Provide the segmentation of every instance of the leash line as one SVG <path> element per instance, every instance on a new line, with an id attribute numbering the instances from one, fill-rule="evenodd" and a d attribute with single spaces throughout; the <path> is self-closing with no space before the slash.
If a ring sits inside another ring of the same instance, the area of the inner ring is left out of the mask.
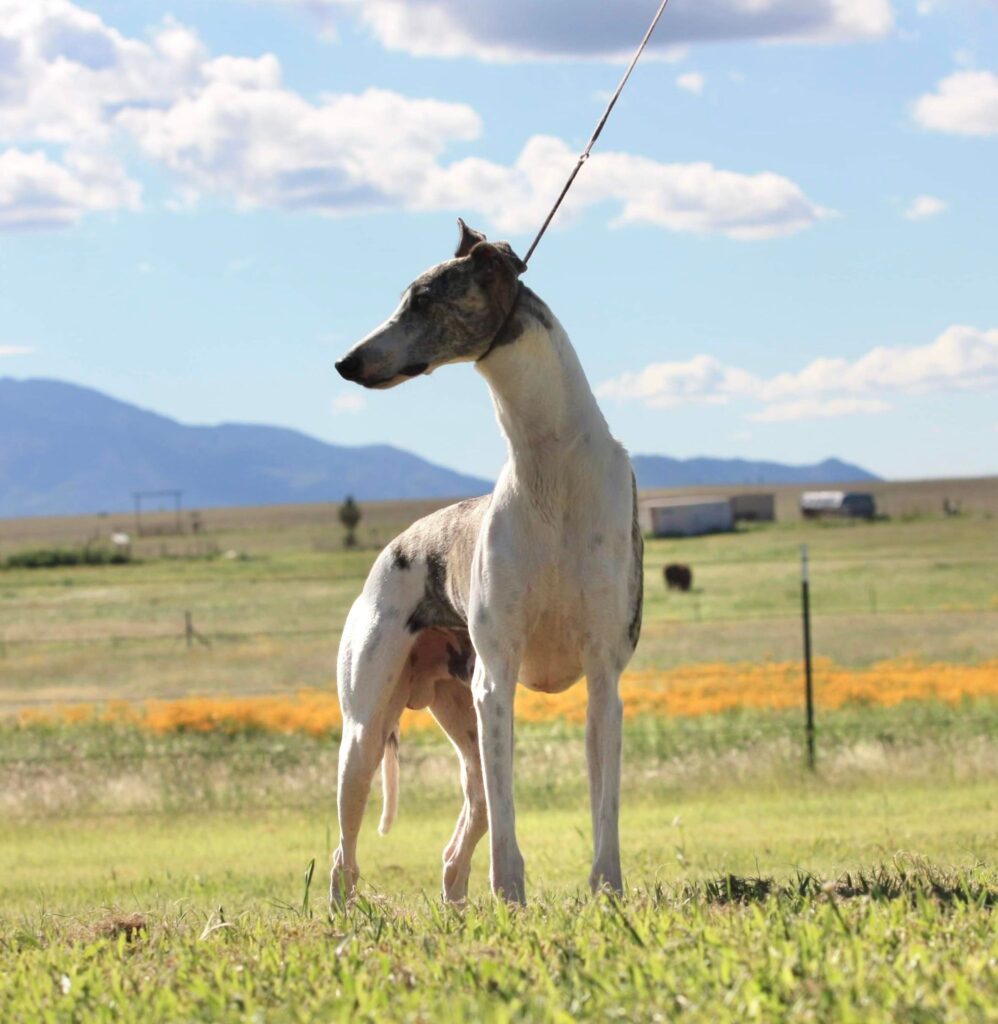
<path id="1" fill-rule="evenodd" d="M 579 157 L 562 190 L 523 259 L 523 263 L 527 265 L 533 253 L 582 167 L 587 160 L 629 78 L 651 37 L 670 0 L 663 0 L 660 5 L 640 44 L 609 102 L 585 148 Z"/>

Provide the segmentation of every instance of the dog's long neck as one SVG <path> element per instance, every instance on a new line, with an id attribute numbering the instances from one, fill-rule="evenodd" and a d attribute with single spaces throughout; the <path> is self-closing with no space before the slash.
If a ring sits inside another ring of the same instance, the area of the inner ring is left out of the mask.
<path id="1" fill-rule="evenodd" d="M 501 342 L 476 366 L 489 384 L 501 427 L 508 441 L 510 469 L 526 487 L 548 495 L 578 474 L 591 476 L 594 463 L 616 446 L 570 340 L 548 307 L 524 286 L 521 295 Z"/>

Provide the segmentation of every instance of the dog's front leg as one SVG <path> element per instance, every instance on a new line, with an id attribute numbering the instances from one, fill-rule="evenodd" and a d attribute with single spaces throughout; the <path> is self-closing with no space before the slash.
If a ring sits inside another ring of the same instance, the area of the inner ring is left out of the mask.
<path id="1" fill-rule="evenodd" d="M 476 711 L 485 787 L 491 850 L 490 880 L 493 893 L 511 902 L 525 903 L 524 863 L 516 840 L 513 789 L 513 707 L 518 666 L 508 654 L 496 651 L 485 657 L 480 649 L 471 688 Z"/>
<path id="2" fill-rule="evenodd" d="M 606 888 L 618 893 L 622 892 L 622 884 L 619 845 L 619 819 L 622 742 L 622 705 L 618 691 L 619 674 L 597 660 L 595 664 L 587 665 L 588 696 L 586 740 L 593 824 L 594 858 L 590 881 L 593 891 Z"/>

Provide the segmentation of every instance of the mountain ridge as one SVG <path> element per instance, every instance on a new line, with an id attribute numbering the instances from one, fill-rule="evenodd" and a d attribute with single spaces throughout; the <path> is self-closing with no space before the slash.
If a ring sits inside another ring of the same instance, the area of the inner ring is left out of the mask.
<path id="1" fill-rule="evenodd" d="M 342 500 L 349 493 L 359 500 L 460 497 L 488 492 L 492 482 L 442 467 L 388 444 L 351 447 L 329 444 L 290 428 L 253 424 L 187 425 L 79 385 L 53 380 L 0 378 L 0 516 L 76 514 L 127 509 L 133 491 L 180 488 L 187 507 L 210 507 Z"/>
<path id="2" fill-rule="evenodd" d="M 189 425 L 80 385 L 49 379 L 0 377 L 0 517 L 122 511 L 129 507 L 133 490 L 182 489 L 188 508 L 340 501 L 349 493 L 359 500 L 462 497 L 489 492 L 493 482 L 444 467 L 391 445 L 341 446 L 325 442 L 291 428 L 241 423 Z M 841 483 L 880 479 L 860 468 L 833 458 L 811 466 L 703 457 L 685 460 L 653 455 L 634 455 L 633 460 L 639 488 L 792 483 Z"/>
<path id="3" fill-rule="evenodd" d="M 631 456 L 639 488 L 644 490 L 670 487 L 805 484 L 840 484 L 881 481 L 880 477 L 856 465 L 831 457 L 814 464 L 797 465 L 755 460 L 714 458 L 702 456 L 685 459 L 677 459 L 666 456 L 636 454 Z"/>

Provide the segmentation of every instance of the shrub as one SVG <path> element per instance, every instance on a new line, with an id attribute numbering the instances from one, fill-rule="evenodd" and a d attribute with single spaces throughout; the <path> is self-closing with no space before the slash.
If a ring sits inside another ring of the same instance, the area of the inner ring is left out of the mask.
<path id="1" fill-rule="evenodd" d="M 116 549 L 93 546 L 87 546 L 80 548 L 44 548 L 28 549 L 11 554 L 1 563 L 5 569 L 29 569 L 74 566 L 124 564 L 132 561 L 130 552 L 126 549 Z"/>

